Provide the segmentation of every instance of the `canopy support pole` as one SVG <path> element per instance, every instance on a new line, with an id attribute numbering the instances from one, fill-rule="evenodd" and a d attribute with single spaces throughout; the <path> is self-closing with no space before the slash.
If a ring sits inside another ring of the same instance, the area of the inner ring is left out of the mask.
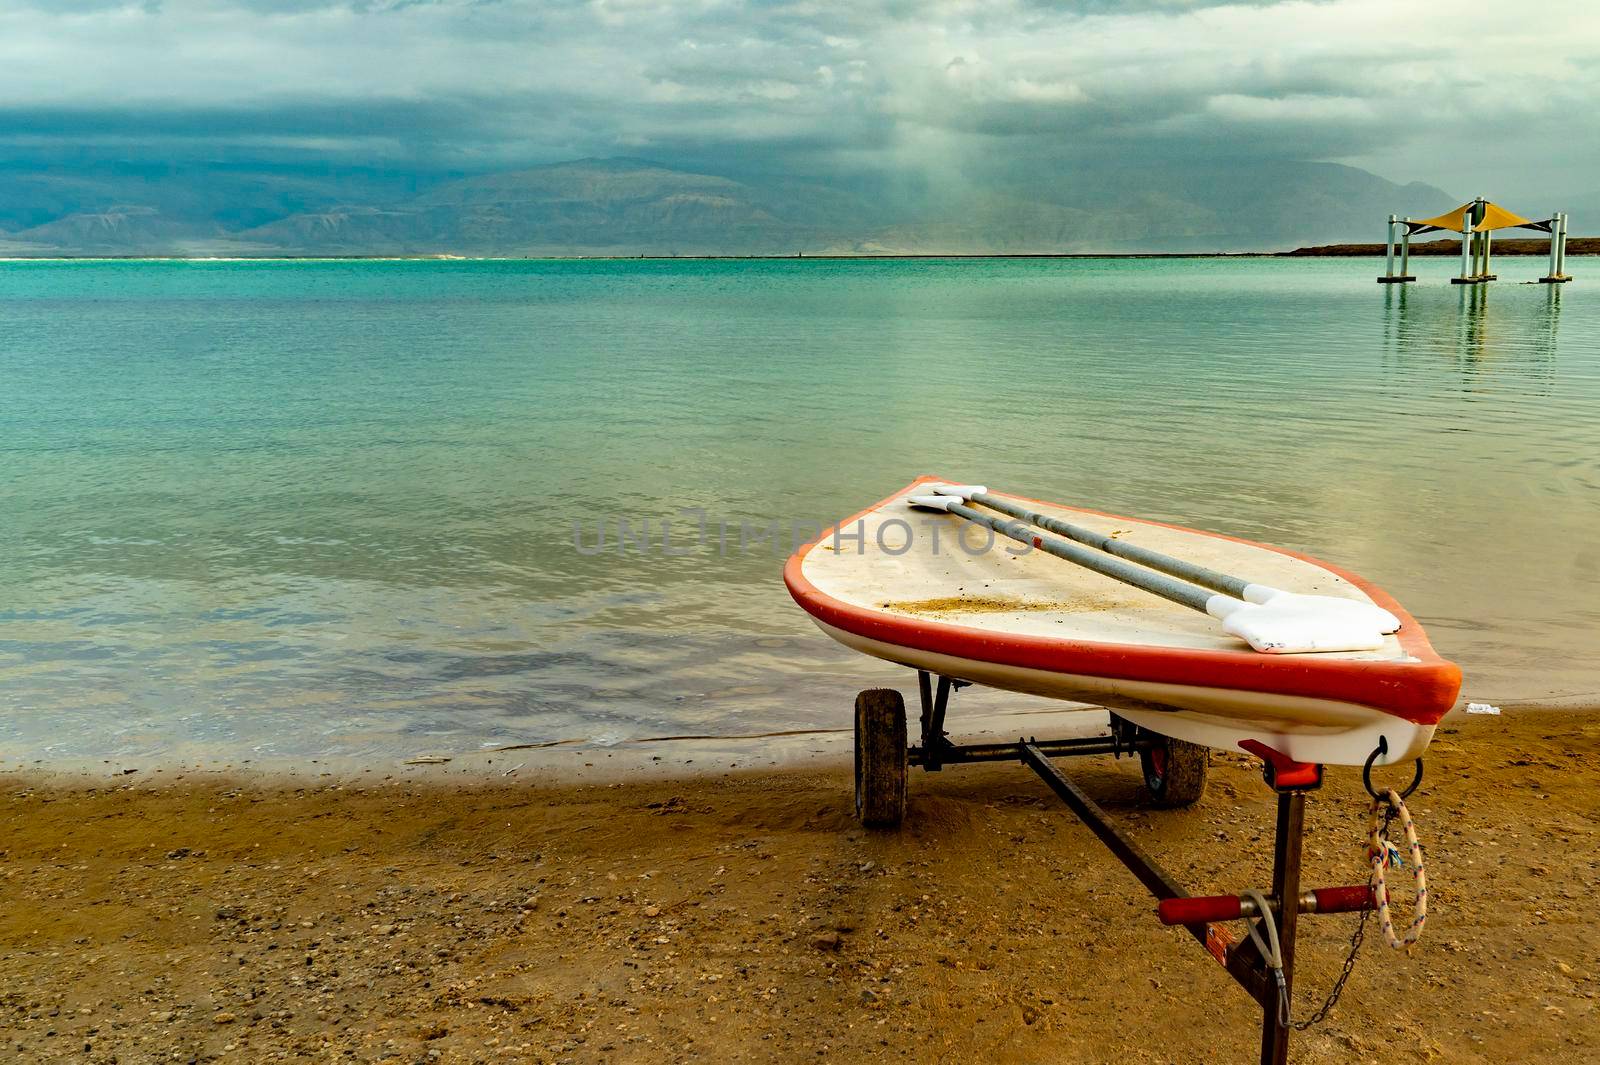
<path id="1" fill-rule="evenodd" d="M 1406 224 L 1400 231 L 1400 272 L 1395 273 L 1395 227 L 1400 227 L 1400 219 L 1393 214 L 1389 215 L 1389 236 L 1384 244 L 1384 275 L 1378 279 L 1379 285 L 1402 285 L 1407 281 L 1417 280 L 1411 274 L 1410 266 L 1411 258 L 1411 226 Z"/>
<path id="2" fill-rule="evenodd" d="M 1567 216 L 1563 213 L 1557 213 L 1550 219 L 1550 231 L 1551 235 L 1548 272 L 1547 276 L 1538 279 L 1542 283 L 1551 284 L 1568 282 L 1572 278 L 1565 273 L 1565 260 L 1567 237 Z"/>
<path id="3" fill-rule="evenodd" d="M 1560 242 L 1558 256 L 1558 276 L 1564 280 L 1570 279 L 1566 273 L 1565 265 L 1568 231 L 1568 217 L 1563 211 L 1560 215 Z"/>
<path id="4" fill-rule="evenodd" d="M 1481 284 L 1490 279 L 1487 274 L 1485 238 L 1487 234 L 1475 232 L 1473 227 L 1483 219 L 1483 205 L 1487 202 L 1480 198 L 1465 206 L 1461 219 L 1462 247 L 1461 276 L 1451 279 L 1453 284 Z"/>

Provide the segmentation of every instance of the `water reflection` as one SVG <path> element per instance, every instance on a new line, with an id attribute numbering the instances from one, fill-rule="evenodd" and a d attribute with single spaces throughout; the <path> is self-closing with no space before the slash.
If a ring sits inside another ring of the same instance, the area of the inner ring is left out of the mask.
<path id="1" fill-rule="evenodd" d="M 1544 292 L 1544 299 L 1540 301 L 1538 318 L 1543 344 L 1552 357 L 1556 349 L 1562 290 L 1562 284 L 1545 284 L 1539 286 Z"/>
<path id="2" fill-rule="evenodd" d="M 1492 283 L 1420 289 L 1410 285 L 1384 286 L 1383 327 L 1385 363 L 1397 370 L 1424 359 L 1436 371 L 1441 361 L 1452 365 L 1467 379 L 1488 375 L 1513 375 L 1548 384 L 1554 376 L 1561 302 L 1560 285 L 1526 285 L 1491 294 Z M 1420 365 L 1411 368 L 1428 372 Z"/>

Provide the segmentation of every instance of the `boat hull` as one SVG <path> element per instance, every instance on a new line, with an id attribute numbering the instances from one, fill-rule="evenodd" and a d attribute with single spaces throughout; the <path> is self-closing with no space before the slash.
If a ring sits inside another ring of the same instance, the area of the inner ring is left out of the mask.
<path id="1" fill-rule="evenodd" d="M 941 479 L 925 477 L 834 527 L 791 557 L 784 573 L 791 594 L 830 638 L 873 657 L 1003 690 L 1105 706 L 1138 725 L 1177 739 L 1228 749 L 1253 739 L 1297 761 L 1360 765 L 1385 741 L 1384 765 L 1419 757 L 1459 693 L 1460 671 L 1433 651 L 1420 625 L 1382 590 L 1329 564 L 1279 548 L 1181 527 L 1009 496 L 1058 516 L 1162 550 L 1297 592 L 1336 595 L 1381 606 L 1402 620 L 1402 629 L 1377 652 L 1262 655 L 1218 630 L 1212 620 L 1043 553 L 1021 558 L 1002 552 L 915 552 L 884 536 L 885 528 L 903 532 L 913 522 L 942 522 L 945 536 L 959 535 L 962 521 L 954 516 L 917 514 L 906 502 Z"/>
<path id="2" fill-rule="evenodd" d="M 1159 734 L 1212 747 L 1235 749 L 1243 740 L 1256 740 L 1299 762 L 1361 765 L 1385 737 L 1389 752 L 1375 764 L 1389 764 L 1421 757 L 1434 733 L 1435 724 L 1420 724 L 1356 703 L 1233 689 L 1131 680 L 1027 668 L 909 648 L 864 637 L 813 619 L 821 630 L 845 646 L 880 659 L 1001 690 L 1101 706 Z"/>

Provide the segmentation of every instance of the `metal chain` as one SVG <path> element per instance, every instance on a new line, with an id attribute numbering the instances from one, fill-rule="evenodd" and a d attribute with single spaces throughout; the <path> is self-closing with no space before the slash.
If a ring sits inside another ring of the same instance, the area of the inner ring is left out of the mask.
<path id="1" fill-rule="evenodd" d="M 1323 1005 L 1309 1019 L 1294 1022 L 1292 1026 L 1296 1031 L 1304 1031 L 1322 1022 L 1336 1005 L 1355 966 L 1371 910 L 1363 909 L 1351 940 L 1350 949 L 1341 972 Z M 1397 813 L 1391 805 L 1385 815 L 1380 837 L 1387 841 L 1390 824 Z"/>
<path id="2" fill-rule="evenodd" d="M 1351 941 L 1350 951 L 1345 961 L 1341 972 L 1327 998 L 1320 1008 L 1309 1018 L 1303 1021 L 1294 1021 L 1293 1028 L 1297 1031 L 1303 1031 L 1312 1027 L 1324 1020 L 1338 1002 L 1346 983 L 1354 969 L 1364 936 L 1365 929 L 1370 911 L 1363 910 Z"/>

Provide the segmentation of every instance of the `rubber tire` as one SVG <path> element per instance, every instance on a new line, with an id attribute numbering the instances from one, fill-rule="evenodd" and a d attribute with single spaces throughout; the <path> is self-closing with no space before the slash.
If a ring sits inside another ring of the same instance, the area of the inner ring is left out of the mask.
<path id="1" fill-rule="evenodd" d="M 855 702 L 855 802 L 857 818 L 862 825 L 873 828 L 893 828 L 901 823 L 905 814 L 908 769 L 906 715 L 903 697 L 894 689 L 869 689 L 859 693 Z"/>
<path id="2" fill-rule="evenodd" d="M 1185 807 L 1197 802 L 1204 794 L 1209 762 L 1209 747 L 1162 736 L 1141 729 L 1141 738 L 1160 741 L 1161 747 L 1140 751 L 1140 763 L 1146 788 L 1154 805 L 1163 808 Z"/>

